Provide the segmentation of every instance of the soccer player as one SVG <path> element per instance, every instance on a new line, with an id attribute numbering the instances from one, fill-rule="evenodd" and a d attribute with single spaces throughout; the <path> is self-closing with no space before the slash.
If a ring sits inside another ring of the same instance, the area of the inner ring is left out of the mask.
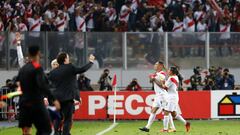
<path id="1" fill-rule="evenodd" d="M 56 88 L 53 93 L 60 102 L 61 108 L 60 112 L 63 114 L 63 121 L 64 119 L 63 128 L 63 135 L 70 135 L 70 131 L 72 122 L 72 117 L 74 106 L 74 99 L 78 99 L 81 102 L 79 91 L 77 88 L 77 84 L 76 75 L 79 74 L 83 73 L 90 69 L 93 64 L 94 59 L 96 58 L 92 55 L 90 55 L 88 64 L 80 68 L 75 66 L 70 63 L 69 55 L 68 54 L 63 52 L 64 53 L 60 53 L 57 57 L 57 63 L 60 65 L 49 73 L 49 78 L 52 83 Z M 60 126 L 56 125 L 55 124 L 55 128 Z"/>
<path id="2" fill-rule="evenodd" d="M 20 97 L 19 108 L 20 106 L 19 121 L 19 127 L 22 128 L 23 135 L 30 135 L 31 133 L 31 128 L 32 124 L 34 124 L 37 130 L 37 135 L 48 135 L 52 133 L 51 127 L 50 118 L 47 110 L 44 104 L 43 97 L 46 95 L 51 99 L 53 100 L 53 103 L 58 110 L 60 109 L 60 104 L 54 97 L 49 88 L 46 77 L 44 73 L 43 69 L 40 64 L 40 50 L 38 46 L 30 46 L 28 50 L 30 61 L 23 66 L 20 70 L 18 74 L 17 80 L 18 82 L 19 80 L 22 91 L 22 95 Z"/>
<path id="3" fill-rule="evenodd" d="M 160 108 L 161 112 L 164 106 L 165 101 L 166 102 L 167 91 L 164 89 L 160 87 L 159 87 L 157 83 L 153 82 L 154 86 L 155 96 L 154 101 L 152 107 L 151 113 L 149 117 L 147 125 L 145 127 L 139 128 L 139 130 L 147 132 L 149 132 L 151 126 L 154 121 L 156 116 L 156 113 Z M 163 62 L 159 61 L 155 63 L 154 68 L 156 72 L 155 74 L 151 75 L 150 76 L 150 80 L 157 80 L 158 82 L 162 81 L 164 82 L 166 78 L 166 73 L 162 70 L 165 68 Z M 174 130 L 175 128 L 175 127 L 173 123 L 171 123 L 171 126 Z M 173 122 L 172 119 L 171 121 Z M 171 116 L 170 117 L 171 119 Z"/>
<path id="4" fill-rule="evenodd" d="M 168 132 L 169 116 L 170 113 L 174 119 L 175 118 L 183 122 L 186 127 L 186 129 L 187 133 L 190 129 L 190 123 L 185 120 L 178 112 L 178 104 L 179 100 L 178 91 L 177 91 L 178 89 L 179 81 L 177 76 L 178 72 L 177 68 L 175 67 L 171 67 L 168 71 L 169 78 L 168 79 L 165 83 L 159 82 L 158 80 L 154 79 L 153 80 L 158 86 L 167 90 L 168 92 L 167 104 L 164 109 L 164 116 L 163 123 L 164 127 L 162 131 L 163 132 Z"/>

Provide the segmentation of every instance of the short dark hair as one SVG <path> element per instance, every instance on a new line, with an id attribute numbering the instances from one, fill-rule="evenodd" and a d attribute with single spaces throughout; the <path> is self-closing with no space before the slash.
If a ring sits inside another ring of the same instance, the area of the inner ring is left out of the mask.
<path id="1" fill-rule="evenodd" d="M 175 67 L 170 67 L 170 71 L 172 71 L 172 73 L 177 75 L 178 73 L 178 69 Z"/>
<path id="2" fill-rule="evenodd" d="M 59 53 L 57 57 L 57 61 L 59 65 L 63 65 L 65 61 L 65 59 L 66 59 L 68 54 L 64 52 L 60 52 L 62 53 Z"/>
<path id="3" fill-rule="evenodd" d="M 164 62 L 162 61 L 158 61 L 158 64 L 164 65 Z"/>
<path id="4" fill-rule="evenodd" d="M 30 57 L 34 57 L 35 56 L 39 53 L 40 49 L 39 46 L 33 45 L 34 46 L 29 46 L 28 51 Z"/>
<path id="5" fill-rule="evenodd" d="M 224 72 L 229 72 L 229 70 L 230 69 L 226 68 L 225 67 Z"/>

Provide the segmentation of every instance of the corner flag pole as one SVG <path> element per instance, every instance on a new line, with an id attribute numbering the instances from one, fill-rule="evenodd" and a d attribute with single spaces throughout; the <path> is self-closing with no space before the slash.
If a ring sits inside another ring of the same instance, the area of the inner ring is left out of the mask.
<path id="1" fill-rule="evenodd" d="M 117 79 L 116 74 L 114 74 L 114 78 L 113 79 L 112 84 L 114 91 L 114 107 L 113 105 L 114 113 L 113 121 L 114 125 L 116 122 L 116 97 L 117 83 Z"/>

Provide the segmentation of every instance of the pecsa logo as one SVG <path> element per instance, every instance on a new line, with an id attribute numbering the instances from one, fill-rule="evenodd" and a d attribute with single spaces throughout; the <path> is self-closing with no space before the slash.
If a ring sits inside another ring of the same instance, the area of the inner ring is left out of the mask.
<path id="1" fill-rule="evenodd" d="M 232 93 L 232 95 L 225 95 L 220 101 L 219 103 L 218 101 L 218 116 L 240 116 L 240 95 L 237 95 L 237 93 Z"/>

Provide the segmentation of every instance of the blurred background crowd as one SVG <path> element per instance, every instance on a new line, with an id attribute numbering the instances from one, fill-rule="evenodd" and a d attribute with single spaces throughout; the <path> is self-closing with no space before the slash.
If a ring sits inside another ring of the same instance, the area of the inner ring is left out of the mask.
<path id="1" fill-rule="evenodd" d="M 211 4 L 206 0 L 1 0 L 0 7 L 0 31 L 62 31 L 83 31 L 81 32 L 90 31 L 116 31 L 120 32 L 125 31 L 159 31 L 180 32 L 184 31 L 189 32 L 202 32 L 206 31 L 217 32 L 240 32 L 240 0 L 216 0 L 224 15 L 219 15 L 216 10 L 213 9 Z"/>

